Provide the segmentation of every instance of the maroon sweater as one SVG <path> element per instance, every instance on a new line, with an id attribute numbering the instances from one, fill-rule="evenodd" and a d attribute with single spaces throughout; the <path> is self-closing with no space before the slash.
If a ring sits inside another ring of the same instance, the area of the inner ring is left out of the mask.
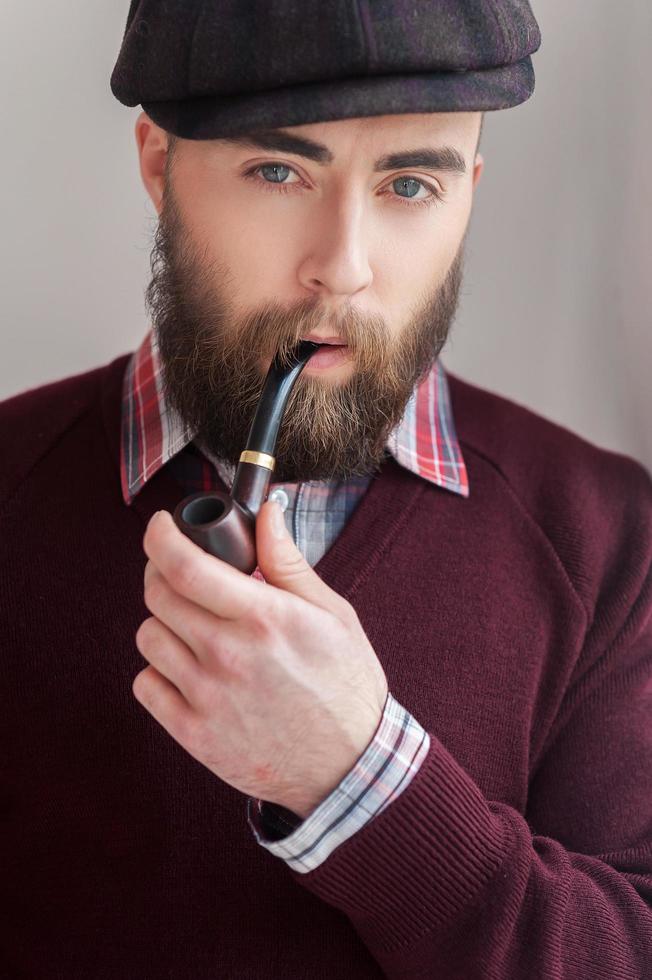
<path id="1" fill-rule="evenodd" d="M 391 692 L 431 733 L 430 755 L 404 793 L 310 874 L 296 874 L 257 843 L 246 821 L 246 799 L 187 754 L 134 699 L 130 683 L 144 665 L 133 636 L 148 612 L 143 602 L 143 530 L 155 509 L 172 510 L 184 491 L 164 467 L 128 508 L 121 499 L 119 472 L 120 391 L 126 356 L 103 368 L 22 394 L 0 404 L 0 596 L 2 757 L 0 863 L 0 977 L 36 980 L 206 980 L 236 978 L 437 978 L 441 980 L 649 978 L 652 974 L 652 622 L 651 617 L 652 483 L 638 462 L 598 448 L 518 405 L 449 375 L 455 420 L 470 477 L 471 497 L 452 496 L 387 459 L 340 537 L 315 567 L 322 578 L 352 603 L 386 672 Z"/>

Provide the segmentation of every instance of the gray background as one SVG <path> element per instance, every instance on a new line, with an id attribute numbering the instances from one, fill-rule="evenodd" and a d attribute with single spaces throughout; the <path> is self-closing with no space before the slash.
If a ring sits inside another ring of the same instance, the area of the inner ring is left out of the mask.
<path id="1" fill-rule="evenodd" d="M 652 124 L 649 52 L 652 35 L 652 6 L 648 0 L 592 0 L 591 4 L 534 0 L 533 7 L 542 29 L 543 45 L 534 58 L 538 86 L 532 99 L 521 107 L 487 115 L 482 151 L 487 165 L 474 202 L 461 311 L 442 359 L 449 370 L 530 407 L 604 447 L 627 453 L 652 468 L 652 386 L 649 381 L 652 347 L 649 300 L 652 200 Z M 96 366 L 136 347 L 148 327 L 143 299 L 155 213 L 140 182 L 133 128 L 139 109 L 124 109 L 110 94 L 109 78 L 120 45 L 128 7 L 127 0 L 64 0 L 38 4 L 0 0 L 0 133 L 0 313 L 1 319 L 0 398 Z"/>

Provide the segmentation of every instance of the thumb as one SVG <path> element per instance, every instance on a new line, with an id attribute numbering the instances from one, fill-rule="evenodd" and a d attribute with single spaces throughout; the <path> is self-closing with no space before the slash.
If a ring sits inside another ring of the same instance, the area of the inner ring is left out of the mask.
<path id="1" fill-rule="evenodd" d="M 310 565 L 296 546 L 286 526 L 283 511 L 276 500 L 267 500 L 259 510 L 256 521 L 256 545 L 258 565 L 266 581 L 277 587 L 293 593 L 321 607 L 334 611 L 340 597 L 327 586 Z"/>

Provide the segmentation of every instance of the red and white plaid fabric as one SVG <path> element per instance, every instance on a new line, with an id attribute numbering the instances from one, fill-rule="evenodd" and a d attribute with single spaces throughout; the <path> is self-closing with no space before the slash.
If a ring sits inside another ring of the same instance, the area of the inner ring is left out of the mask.
<path id="1" fill-rule="evenodd" d="M 336 789 L 303 821 L 295 814 L 265 801 L 247 798 L 247 819 L 258 842 L 299 872 L 309 872 L 325 860 L 332 851 L 387 807 L 409 784 L 426 757 L 430 744 L 429 735 L 411 714 L 389 693 L 374 739 Z M 214 488 L 216 472 L 229 487 L 234 468 L 220 460 L 208 459 L 191 444 L 194 436 L 165 398 L 155 334 L 150 330 L 130 360 L 124 378 L 121 453 L 121 479 L 124 502 L 128 505 L 139 491 L 167 462 L 176 467 L 175 474 L 189 493 Z M 402 419 L 385 444 L 398 463 L 425 479 L 466 498 L 469 494 L 467 471 L 455 433 L 445 369 L 438 359 L 409 401 Z M 365 491 L 369 479 L 357 477 L 350 480 L 285 484 L 284 491 L 289 504 L 285 521 L 301 501 L 301 519 L 291 522 L 297 546 L 313 566 L 337 537 Z"/>

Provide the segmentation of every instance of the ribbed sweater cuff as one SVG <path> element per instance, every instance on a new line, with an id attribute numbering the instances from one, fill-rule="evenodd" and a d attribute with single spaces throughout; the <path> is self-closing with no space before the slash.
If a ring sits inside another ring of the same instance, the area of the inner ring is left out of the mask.
<path id="1" fill-rule="evenodd" d="M 335 850 L 323 864 L 308 874 L 292 873 L 296 880 L 320 898 L 347 914 L 370 949 L 387 950 L 401 946 L 426 933 L 442 929 L 469 910 L 498 870 L 511 846 L 510 828 L 490 811 L 487 801 L 475 782 L 448 752 L 432 732 L 430 750 L 419 771 L 403 794 L 366 826 Z"/>

